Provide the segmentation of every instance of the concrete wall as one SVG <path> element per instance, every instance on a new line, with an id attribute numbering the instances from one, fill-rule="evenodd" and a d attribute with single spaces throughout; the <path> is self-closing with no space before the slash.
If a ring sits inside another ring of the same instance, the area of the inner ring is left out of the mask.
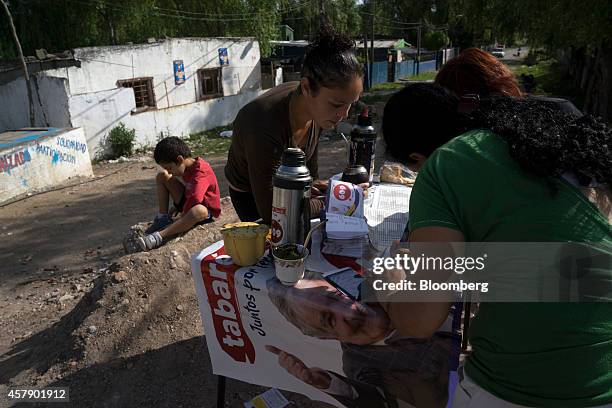
<path id="1" fill-rule="evenodd" d="M 93 175 L 89 152 L 82 129 L 70 129 L 5 149 L 0 151 L 0 192 L 0 203 L 9 201 L 23 194 L 48 189 L 72 177 Z"/>
<path id="2" fill-rule="evenodd" d="M 79 48 L 74 51 L 74 57 L 81 62 L 81 67 L 69 67 L 46 71 L 41 76 L 41 102 L 51 118 L 48 125 L 58 127 L 83 127 L 89 149 L 94 153 L 98 151 L 105 135 L 121 121 L 129 127 L 137 130 L 137 145 L 150 145 L 155 143 L 160 134 L 184 135 L 227 124 L 233 120 L 238 110 L 261 92 L 260 54 L 258 41 L 248 38 L 181 38 L 164 40 L 150 44 Z M 26 94 L 24 83 L 18 79 L 0 88 L 0 103 L 3 108 L 0 114 L 0 130 L 29 126 Z M 222 85 L 224 97 L 200 102 L 197 69 L 220 67 L 218 48 L 228 48 L 229 64 L 222 67 Z M 117 80 L 152 76 L 157 109 L 136 113 L 134 96 L 132 88 L 117 88 Z M 182 60 L 185 68 L 185 83 L 175 85 L 173 60 Z M 43 84 L 56 84 L 55 88 L 42 92 Z M 4 107 L 13 105 L 12 110 L 6 113 Z M 47 126 L 43 121 L 36 121 L 39 126 Z"/>
<path id="3" fill-rule="evenodd" d="M 121 121 L 128 127 L 136 129 L 137 146 L 154 145 L 161 133 L 175 135 L 185 135 L 230 123 L 242 106 L 258 95 L 261 85 L 259 43 L 252 39 L 211 38 L 207 39 L 172 39 L 150 44 L 75 49 L 75 58 L 81 61 L 81 68 L 60 69 L 52 74 L 60 76 L 67 75 L 71 95 L 69 107 L 72 124 L 84 128 L 89 147 L 96 154 L 102 152 L 102 143 L 107 133 Z M 222 67 L 222 84 L 224 97 L 203 101 L 198 101 L 200 92 L 197 73 L 197 69 L 220 67 L 218 48 L 228 48 L 230 65 Z M 152 77 L 157 109 L 134 113 L 136 107 L 132 88 L 117 88 L 117 81 L 133 77 Z M 173 60 L 183 60 L 185 71 L 185 83 L 178 85 L 174 83 Z"/>
<path id="4" fill-rule="evenodd" d="M 186 136 L 192 133 L 228 124 L 233 121 L 239 109 L 247 103 L 259 95 L 262 91 L 251 91 L 232 96 L 208 100 L 165 109 L 151 110 L 135 114 L 131 114 L 134 104 L 133 90 L 127 88 L 111 90 L 71 97 L 69 108 L 73 124 L 85 129 L 88 145 L 92 151 L 92 157 L 102 153 L 104 138 L 112 128 L 122 122 L 129 128 L 136 129 L 137 146 L 154 146 L 161 134 L 167 135 Z"/>
<path id="5" fill-rule="evenodd" d="M 44 127 L 72 127 L 68 110 L 68 84 L 65 78 L 48 77 L 43 74 L 32 76 L 31 84 L 35 110 L 35 126 Z M 0 132 L 12 129 L 18 129 L 30 126 L 27 90 L 24 78 L 19 78 L 0 87 Z"/>
<path id="6" fill-rule="evenodd" d="M 228 48 L 230 65 L 222 67 L 224 96 L 230 96 L 240 92 L 260 89 L 260 55 L 258 41 L 246 38 L 186 38 L 184 39 L 170 39 L 150 44 L 129 45 L 106 47 L 92 47 L 75 49 L 74 57 L 82 62 L 81 69 L 73 67 L 63 70 L 57 70 L 56 75 L 65 76 L 64 70 L 68 74 L 70 95 L 77 95 L 115 89 L 118 80 L 140 77 L 153 77 L 154 91 L 158 108 L 162 108 L 195 102 L 198 100 L 197 69 L 220 67 L 218 48 Z M 175 86 L 173 66 L 173 60 L 182 60 L 185 68 L 185 83 Z"/>

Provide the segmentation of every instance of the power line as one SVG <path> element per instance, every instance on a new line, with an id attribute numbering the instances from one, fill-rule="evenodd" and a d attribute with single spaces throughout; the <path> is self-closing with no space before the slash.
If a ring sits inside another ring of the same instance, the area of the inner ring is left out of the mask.
<path id="1" fill-rule="evenodd" d="M 253 19 L 253 13 L 249 12 L 237 13 L 207 13 L 176 10 L 153 7 L 156 10 L 166 10 L 172 13 L 170 14 L 165 12 L 157 11 L 152 12 L 153 15 L 174 18 L 185 19 L 195 21 L 245 21 Z M 100 4 L 111 10 L 124 11 L 130 11 L 134 9 L 132 8 L 116 5 L 102 0 L 94 2 L 91 0 L 65 0 L 67 1 L 93 7 L 97 7 Z M 297 10 L 310 4 L 314 0 L 308 0 L 304 2 L 286 9 L 273 11 L 282 14 Z M 196 15 L 201 17 L 189 16 L 180 14 L 180 13 Z M 233 18 L 232 16 L 244 16 L 240 18 Z M 230 16 L 229 18 L 224 16 Z"/>
<path id="2" fill-rule="evenodd" d="M 383 20 L 392 23 L 396 24 L 405 25 L 421 25 L 421 23 L 417 22 L 403 22 L 395 20 L 394 20 L 380 16 L 374 15 L 374 19 Z M 362 15 L 372 16 L 373 14 L 372 13 L 364 12 L 360 12 L 361 16 Z"/>
<path id="3" fill-rule="evenodd" d="M 407 26 L 396 26 L 380 24 L 377 24 L 376 27 L 379 28 L 385 28 L 403 30 L 414 30 L 419 28 L 419 26 L 405 27 Z M 448 27 L 428 27 L 429 32 L 430 31 L 448 31 Z"/>
<path id="4" fill-rule="evenodd" d="M 194 17 L 168 14 L 156 12 L 151 13 L 156 16 L 166 17 L 189 20 L 194 21 L 208 21 L 221 22 L 242 21 L 246 21 L 253 20 L 253 15 L 250 13 L 250 17 L 240 18 L 221 18 Z M 79 4 L 85 5 L 93 7 L 98 5 L 85 0 L 66 0 L 66 1 Z M 105 3 L 105 7 L 112 10 L 121 11 L 131 11 L 132 9 L 128 8 L 109 5 Z"/>
<path id="5" fill-rule="evenodd" d="M 406 31 L 411 30 L 418 29 L 418 27 L 405 27 L 395 26 L 383 25 L 377 24 L 377 28 L 391 29 L 395 30 L 399 30 Z"/>
<path id="6" fill-rule="evenodd" d="M 196 12 L 174 9 L 162 8 L 155 6 L 153 8 L 157 10 L 176 13 L 179 14 L 183 14 L 207 16 L 233 16 L 240 15 L 238 16 L 251 15 L 252 17 L 252 13 L 245 12 L 241 13 L 214 13 Z M 313 0 L 308 0 L 302 3 L 299 3 L 286 9 L 281 10 L 277 11 L 282 14 L 283 13 L 294 11 L 311 4 Z"/>

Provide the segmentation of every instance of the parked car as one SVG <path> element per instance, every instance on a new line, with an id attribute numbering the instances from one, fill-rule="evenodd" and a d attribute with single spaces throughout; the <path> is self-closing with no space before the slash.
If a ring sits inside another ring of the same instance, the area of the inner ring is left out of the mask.
<path id="1" fill-rule="evenodd" d="M 492 55 L 498 58 L 503 58 L 505 57 L 505 53 L 503 49 L 501 48 L 494 48 L 490 51 Z"/>

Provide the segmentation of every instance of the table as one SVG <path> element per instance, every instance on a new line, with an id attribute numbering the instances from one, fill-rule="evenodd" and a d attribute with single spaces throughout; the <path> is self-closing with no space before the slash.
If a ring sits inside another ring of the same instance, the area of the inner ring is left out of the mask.
<path id="1" fill-rule="evenodd" d="M 285 288 L 275 280 L 272 260 L 265 256 L 254 266 L 241 268 L 233 264 L 224 253 L 223 242 L 217 242 L 193 257 L 192 266 L 194 281 L 214 374 L 219 375 L 218 404 L 223 404 L 226 376 L 255 384 L 293 391 L 336 406 L 377 408 L 390 406 L 397 399 L 404 403 L 401 387 L 371 381 L 372 372 L 385 373 L 381 366 L 393 367 L 393 375 L 408 375 L 411 362 L 421 346 L 412 339 L 406 339 L 392 332 L 372 344 L 354 344 L 350 342 L 314 337 L 318 315 L 325 316 L 328 310 L 336 310 L 336 304 L 327 308 L 315 308 L 323 303 L 316 295 L 329 290 L 325 288 Z M 357 271 L 361 265 L 353 258 L 323 255 L 320 251 L 321 234 L 313 234 L 312 254 L 308 263 L 309 272 L 304 283 L 320 286 L 321 272 L 348 265 Z M 270 350 L 289 354 L 310 369 L 319 368 L 330 380 L 329 387 L 323 390 L 307 384 L 289 373 L 279 363 L 279 356 Z M 448 346 L 452 347 L 457 338 L 440 336 L 431 343 L 431 360 L 427 362 L 433 367 L 441 361 L 434 358 Z M 449 319 L 455 328 L 460 307 Z M 454 385 L 454 374 L 449 372 L 449 389 Z"/>

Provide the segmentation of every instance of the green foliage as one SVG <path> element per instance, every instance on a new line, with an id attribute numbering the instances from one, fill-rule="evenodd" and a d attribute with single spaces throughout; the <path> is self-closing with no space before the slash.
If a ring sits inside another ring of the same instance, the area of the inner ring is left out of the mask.
<path id="1" fill-rule="evenodd" d="M 550 59 L 543 59 L 541 60 L 536 60 L 533 64 L 529 65 L 524 64 L 510 67 L 511 68 L 520 84 L 521 82 L 521 74 L 529 75 L 533 75 L 535 80 L 536 86 L 532 93 L 536 94 L 559 96 L 567 98 L 573 102 L 577 106 L 582 106 L 584 101 L 580 91 L 573 86 L 571 82 L 566 76 L 560 64 L 554 60 Z"/>
<path id="2" fill-rule="evenodd" d="M 231 126 L 221 126 L 201 132 L 190 134 L 188 143 L 192 150 L 192 154 L 194 157 L 201 156 L 205 158 L 215 156 L 222 156 L 227 155 L 227 153 L 231 144 L 231 137 L 222 137 L 219 135 L 222 131 L 231 130 Z"/>
<path id="3" fill-rule="evenodd" d="M 268 41 L 277 37 L 277 27 L 280 21 L 278 0 L 77 0 L 31 0 L 27 1 L 11 1 L 10 7 L 25 55 L 33 55 L 35 49 L 44 48 L 51 52 L 86 46 L 123 44 L 128 42 L 143 43 L 147 38 L 186 37 L 254 36 L 260 41 L 263 57 L 269 52 Z M 15 53 L 4 13 L 0 13 L 0 56 L 14 57 Z"/>
<path id="4" fill-rule="evenodd" d="M 371 87 L 369 91 L 373 92 L 377 91 L 386 90 L 398 90 L 404 87 L 406 85 L 405 84 L 398 82 L 387 82 L 385 83 L 375 84 L 375 85 Z"/>
<path id="5" fill-rule="evenodd" d="M 112 129 L 107 136 L 107 144 L 111 151 L 112 158 L 116 158 L 122 156 L 126 157 L 132 155 L 134 147 L 135 135 L 135 130 L 126 128 L 124 123 L 120 122 L 117 126 Z"/>
<path id="6" fill-rule="evenodd" d="M 331 0 L 315 1 L 293 0 L 280 0 L 280 5 L 281 9 L 287 11 L 281 14 L 281 23 L 290 26 L 294 31 L 294 37 L 296 40 L 301 39 L 313 40 L 321 24 L 327 22 L 338 31 L 354 36 L 360 35 L 361 19 L 358 6 L 354 0 Z"/>
<path id="7" fill-rule="evenodd" d="M 374 29 L 376 34 L 405 39 L 416 45 L 417 29 L 405 23 L 423 23 L 423 44 L 441 35 L 436 33 L 448 26 L 448 32 L 453 44 L 463 46 L 481 45 L 495 41 L 510 43 L 516 38 L 528 38 L 531 44 L 550 48 L 571 46 L 579 47 L 612 41 L 612 6 L 609 0 L 590 0 L 586 2 L 571 0 L 553 0 L 535 3 L 531 0 L 435 0 L 435 12 L 431 10 L 434 1 L 412 0 L 376 0 L 374 9 L 370 0 L 357 4 L 357 0 L 180 0 L 14 0 L 9 3 L 25 55 L 33 55 L 35 49 L 44 48 L 51 52 L 86 46 L 121 44 L 128 42 L 140 43 L 151 37 L 255 36 L 259 41 L 263 57 L 270 52 L 268 41 L 278 37 L 278 24 L 287 24 L 295 30 L 295 39 L 312 39 L 320 23 L 327 21 L 338 30 L 360 37 L 363 32 L 370 33 L 371 13 L 375 14 Z M 16 53 L 4 13 L 0 13 L 0 58 L 15 58 Z"/>
<path id="8" fill-rule="evenodd" d="M 374 30 L 376 35 L 382 34 L 394 38 L 403 38 L 413 45 L 417 45 L 417 35 L 416 24 L 422 23 L 422 40 L 428 32 L 440 31 L 448 23 L 450 7 L 455 0 L 437 0 L 433 1 L 413 0 L 375 0 L 375 7 L 372 11 L 371 0 L 366 0 L 361 8 L 363 19 L 362 30 L 370 34 L 371 14 L 374 14 Z M 431 8 L 435 4 L 435 13 Z"/>
<path id="9" fill-rule="evenodd" d="M 149 38 L 180 37 L 229 37 L 242 36 L 255 37 L 260 43 L 261 56 L 266 57 L 272 52 L 268 41 L 278 39 L 278 26 L 285 23 L 294 29 L 296 39 L 313 37 L 320 23 L 326 21 L 340 31 L 355 35 L 359 34 L 361 17 L 355 0 L 326 0 L 321 3 L 305 0 L 80 0 L 30 0 L 26 1 L 12 1 L 10 7 L 25 55 L 33 55 L 35 49 L 44 48 L 51 52 L 86 46 L 124 44 L 128 42 L 143 43 Z M 15 51 L 4 15 L 0 15 L 0 57 L 15 57 Z M 319 9 L 318 4 L 323 4 L 324 12 Z"/>
<path id="10" fill-rule="evenodd" d="M 532 45 L 544 46 L 550 49 L 569 47 L 579 47 L 612 41 L 612 4 L 607 0 L 590 0 L 586 2 L 571 0 L 552 0 L 544 2 L 535 2 L 531 0 L 517 0 L 513 1 L 497 0 L 449 0 L 451 4 L 449 19 L 452 34 L 460 24 L 463 30 L 472 33 L 472 45 L 480 45 L 496 39 L 500 42 L 511 43 L 516 36 L 527 38 Z"/>
<path id="11" fill-rule="evenodd" d="M 435 51 L 440 49 L 444 47 L 448 44 L 448 36 L 444 32 L 440 31 L 434 31 L 426 33 L 422 41 L 423 47 L 429 50 Z"/>
<path id="12" fill-rule="evenodd" d="M 413 75 L 408 78 L 410 80 L 419 81 L 434 80 L 436 75 L 437 75 L 437 71 L 427 71 L 429 72 L 424 72 L 420 73 L 417 75 Z"/>

